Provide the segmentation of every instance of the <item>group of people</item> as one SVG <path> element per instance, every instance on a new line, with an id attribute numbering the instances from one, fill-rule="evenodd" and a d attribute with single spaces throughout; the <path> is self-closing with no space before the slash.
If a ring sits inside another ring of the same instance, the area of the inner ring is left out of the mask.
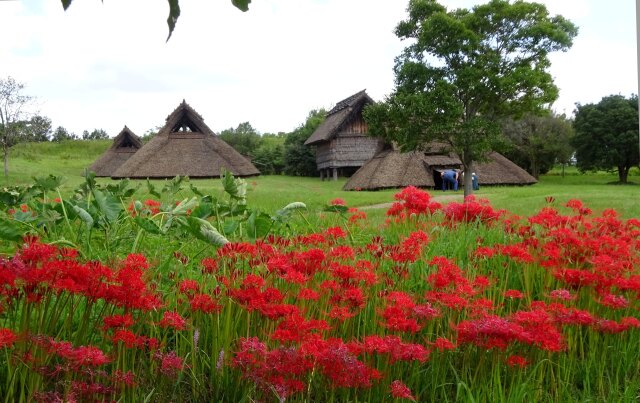
<path id="1" fill-rule="evenodd" d="M 459 170 L 455 169 L 449 169 L 441 172 L 442 182 L 442 190 L 445 191 L 449 188 L 452 187 L 454 191 L 457 191 L 459 186 L 459 179 L 464 178 L 464 173 Z M 472 182 L 473 190 L 479 190 L 478 177 L 474 171 L 472 174 Z"/>

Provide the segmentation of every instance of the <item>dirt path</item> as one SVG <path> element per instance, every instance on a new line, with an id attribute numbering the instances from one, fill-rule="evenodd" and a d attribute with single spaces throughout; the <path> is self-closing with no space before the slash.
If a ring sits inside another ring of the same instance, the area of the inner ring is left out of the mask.
<path id="1" fill-rule="evenodd" d="M 431 200 L 441 203 L 448 203 L 452 201 L 457 201 L 462 203 L 464 195 L 461 191 L 460 193 L 450 194 L 432 195 Z M 360 210 L 377 209 L 387 209 L 392 206 L 393 202 L 384 203 L 378 204 L 359 207 Z"/>

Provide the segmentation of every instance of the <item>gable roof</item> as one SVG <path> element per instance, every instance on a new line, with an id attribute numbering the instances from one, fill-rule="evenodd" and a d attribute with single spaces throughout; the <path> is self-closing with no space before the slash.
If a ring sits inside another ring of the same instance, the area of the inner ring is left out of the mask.
<path id="1" fill-rule="evenodd" d="M 399 188 L 408 186 L 425 187 L 435 187 L 434 173 L 449 168 L 462 169 L 462 164 L 459 158 L 454 154 L 426 154 L 420 151 L 415 151 L 403 153 L 394 149 L 387 149 L 380 152 L 359 169 L 344 185 L 343 190 L 373 190 L 391 188 Z M 492 152 L 488 155 L 489 161 L 482 163 L 476 163 L 474 168 L 480 185 L 527 185 L 537 183 L 537 180 L 520 167 L 497 152 Z"/>
<path id="2" fill-rule="evenodd" d="M 111 177 L 116 178 L 171 178 L 177 175 L 195 178 L 207 178 L 220 177 L 223 168 L 231 172 L 235 176 L 242 177 L 260 175 L 259 171 L 253 164 L 220 138 L 204 123 L 204 119 L 189 105 L 184 101 L 166 118 L 166 122 L 159 132 L 131 158 L 124 163 Z"/>
<path id="3" fill-rule="evenodd" d="M 327 114 L 325 119 L 305 142 L 305 146 L 331 140 L 339 131 L 342 127 L 358 114 L 360 114 L 364 106 L 375 101 L 366 94 L 366 90 L 363 90 L 338 102 Z"/>
<path id="4" fill-rule="evenodd" d="M 88 169 L 94 172 L 97 177 L 109 177 L 125 162 L 142 147 L 142 141 L 125 125 L 121 132 L 115 137 L 111 145 Z"/>

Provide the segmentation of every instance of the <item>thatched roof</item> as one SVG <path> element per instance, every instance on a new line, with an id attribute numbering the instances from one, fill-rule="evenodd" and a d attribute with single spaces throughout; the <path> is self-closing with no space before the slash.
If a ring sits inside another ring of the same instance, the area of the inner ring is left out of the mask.
<path id="1" fill-rule="evenodd" d="M 253 176 L 261 174 L 253 164 L 225 142 L 215 135 L 196 111 L 183 101 L 167 118 L 163 128 L 131 158 L 122 165 L 111 177 L 118 178 L 171 178 L 177 175 L 195 178 L 206 178 L 219 177 L 223 168 L 240 177 Z"/>
<path id="2" fill-rule="evenodd" d="M 462 164 L 459 158 L 453 154 L 435 155 L 417 151 L 403 153 L 393 149 L 386 149 L 376 155 L 358 170 L 343 187 L 344 190 L 373 190 L 411 186 L 432 188 L 436 186 L 434 175 L 445 169 L 462 169 Z M 526 185 L 536 183 L 535 179 L 524 170 L 497 152 L 492 152 L 489 156 L 489 162 L 476 164 L 475 169 L 480 185 Z"/>
<path id="3" fill-rule="evenodd" d="M 489 156 L 489 162 L 475 163 L 475 171 L 478 176 L 479 184 L 490 185 L 528 185 L 537 183 L 537 180 L 526 171 L 502 155 L 496 152 L 492 152 Z"/>
<path id="4" fill-rule="evenodd" d="M 97 177 L 110 177 L 116 170 L 142 147 L 142 143 L 138 137 L 125 125 L 121 132 L 115 137 L 112 144 L 89 168 L 89 170 L 95 172 Z"/>
<path id="5" fill-rule="evenodd" d="M 363 107 L 370 103 L 375 102 L 366 94 L 365 90 L 363 90 L 345 99 L 338 102 L 327 114 L 326 118 L 314 132 L 305 142 L 305 145 L 311 145 L 331 140 L 339 132 L 341 128 L 353 118 L 361 113 Z"/>

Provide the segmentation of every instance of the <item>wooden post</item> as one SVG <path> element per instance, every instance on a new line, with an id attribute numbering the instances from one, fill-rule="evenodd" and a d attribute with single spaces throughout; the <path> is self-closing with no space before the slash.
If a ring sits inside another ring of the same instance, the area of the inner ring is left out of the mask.
<path id="1" fill-rule="evenodd" d="M 323 169 L 321 169 L 319 170 L 320 174 L 320 177 L 321 181 L 324 181 L 324 173 Z"/>
<path id="2" fill-rule="evenodd" d="M 337 168 L 333 168 L 333 180 L 336 181 L 337 181 L 338 177 L 338 172 Z"/>

